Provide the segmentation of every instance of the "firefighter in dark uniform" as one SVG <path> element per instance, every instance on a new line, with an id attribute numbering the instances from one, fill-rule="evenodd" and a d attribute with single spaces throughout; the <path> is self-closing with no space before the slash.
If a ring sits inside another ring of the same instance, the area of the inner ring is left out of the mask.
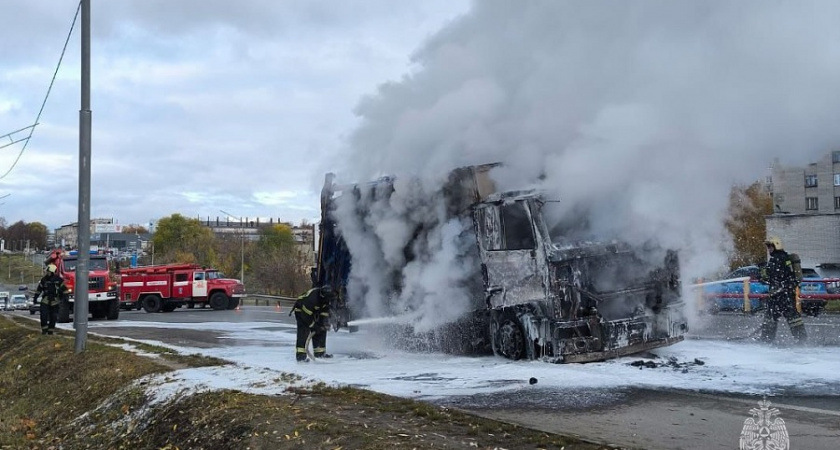
<path id="1" fill-rule="evenodd" d="M 65 284 L 63 278 L 56 273 L 57 267 L 53 264 L 47 265 L 47 273 L 43 276 L 38 285 L 36 293 L 33 298 L 33 302 L 37 303 L 39 296 L 43 297 L 40 304 L 40 319 L 42 334 L 52 335 L 56 324 L 58 314 L 59 304 L 62 301 L 67 301 L 69 290 Z"/>
<path id="2" fill-rule="evenodd" d="M 329 307 L 335 295 L 330 285 L 325 285 L 319 288 L 311 289 L 299 297 L 295 303 L 293 310 L 297 322 L 296 361 L 308 361 L 306 350 L 307 340 L 312 333 L 313 356 L 317 358 L 329 358 L 333 356 L 326 353 L 326 336 L 329 325 Z"/>
<path id="3" fill-rule="evenodd" d="M 775 339 L 779 318 L 783 315 L 786 319 L 791 333 L 798 343 L 804 343 L 807 337 L 802 317 L 796 309 L 796 290 L 798 281 L 795 276 L 791 260 L 787 252 L 783 249 L 781 241 L 778 237 L 769 237 L 765 243 L 769 254 L 769 259 L 761 274 L 762 280 L 769 284 L 769 295 L 765 311 L 765 315 L 760 330 L 760 341 L 771 342 Z"/>

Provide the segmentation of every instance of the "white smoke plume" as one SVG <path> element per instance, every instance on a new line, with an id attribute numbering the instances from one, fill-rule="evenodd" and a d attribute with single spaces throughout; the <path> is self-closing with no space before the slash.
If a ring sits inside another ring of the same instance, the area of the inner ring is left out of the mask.
<path id="1" fill-rule="evenodd" d="M 342 177 L 363 181 L 385 174 L 420 175 L 425 193 L 434 192 L 447 172 L 459 166 L 500 161 L 506 166 L 495 174 L 500 187 L 508 190 L 536 184 L 559 202 L 552 218 L 560 222 L 585 213 L 589 233 L 638 243 L 652 240 L 681 252 L 684 279 L 718 268 L 724 261 L 725 234 L 721 225 L 732 183 L 762 180 L 773 157 L 788 163 L 803 163 L 829 150 L 840 141 L 840 84 L 840 26 L 840 2 L 697 1 L 531 1 L 483 0 L 474 2 L 470 11 L 430 38 L 414 55 L 415 71 L 384 85 L 357 105 L 361 123 L 350 139 Z M 366 242 L 355 225 L 343 223 L 346 238 L 362 256 L 354 260 L 354 282 L 364 284 L 371 314 L 386 303 L 380 277 L 400 261 L 402 248 L 419 222 L 442 226 L 417 261 L 400 274 L 405 285 L 428 301 L 427 317 L 441 313 L 440 307 L 457 301 L 458 248 L 440 214 L 442 206 L 400 206 L 401 198 L 393 198 L 385 220 L 376 224 L 377 242 Z"/>

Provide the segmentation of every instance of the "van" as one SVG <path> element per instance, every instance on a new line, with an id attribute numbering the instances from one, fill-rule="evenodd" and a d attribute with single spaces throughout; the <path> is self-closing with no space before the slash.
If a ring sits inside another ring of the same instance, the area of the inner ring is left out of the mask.
<path id="1" fill-rule="evenodd" d="M 10 303 L 10 293 L 7 291 L 4 291 L 0 292 L 0 308 L 3 310 L 10 310 L 13 308 L 12 307 Z"/>

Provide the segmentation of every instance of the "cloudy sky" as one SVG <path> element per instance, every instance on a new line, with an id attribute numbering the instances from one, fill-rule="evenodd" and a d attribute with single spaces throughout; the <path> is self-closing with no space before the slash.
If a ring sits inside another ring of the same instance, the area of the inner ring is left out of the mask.
<path id="1" fill-rule="evenodd" d="M 195 217 L 219 216 L 221 209 L 240 216 L 276 217 L 293 221 L 318 218 L 317 194 L 325 171 L 334 170 L 346 181 L 364 180 L 384 174 L 414 173 L 436 182 L 453 166 L 500 161 L 506 166 L 496 179 L 506 189 L 536 184 L 559 200 L 558 219 L 572 211 L 587 211 L 593 231 L 642 242 L 654 236 L 667 246 L 687 250 L 687 262 L 722 263 L 722 218 L 730 185 L 764 178 L 773 159 L 804 165 L 836 147 L 840 137 L 840 55 L 837 1 L 752 1 L 523 1 L 272 1 L 126 0 L 94 3 L 93 82 L 94 140 L 92 216 L 116 218 L 120 223 L 146 223 L 175 212 Z M 76 34 L 41 122 L 20 161 L 0 182 L 2 216 L 57 225 L 76 220 L 77 174 L 78 38 Z M 73 1 L 1 1 L 0 130 L 13 130 L 33 123 L 76 6 Z M 20 145 L 0 149 L 0 167 L 11 167 L 20 149 Z M 715 255 L 700 255 L 713 247 Z"/>
<path id="2" fill-rule="evenodd" d="M 317 196 L 325 170 L 341 170 L 334 161 L 358 120 L 353 109 L 363 95 L 374 93 L 378 85 L 415 70 L 411 54 L 434 32 L 469 8 L 466 0 L 434 0 L 419 2 L 394 2 L 386 0 L 320 1 L 124 0 L 92 3 L 92 89 L 93 135 L 91 216 L 112 217 L 122 224 L 147 223 L 177 212 L 191 217 L 224 216 L 219 210 L 246 217 L 272 217 L 295 222 L 319 217 Z M 36 132 L 15 166 L 23 143 L 0 149 L 0 174 L 12 170 L 0 180 L 0 215 L 8 221 L 40 221 L 52 228 L 77 220 L 78 178 L 78 121 L 80 78 L 80 37 L 78 24 Z M 73 0 L 0 0 L 0 136 L 33 123 L 48 86 L 78 4 Z"/>

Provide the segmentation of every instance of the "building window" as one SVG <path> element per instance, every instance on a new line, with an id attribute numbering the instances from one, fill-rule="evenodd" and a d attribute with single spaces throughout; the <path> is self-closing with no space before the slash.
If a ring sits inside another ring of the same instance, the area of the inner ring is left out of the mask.
<path id="1" fill-rule="evenodd" d="M 806 197 L 806 210 L 818 210 L 818 198 L 816 197 Z"/>
<path id="2" fill-rule="evenodd" d="M 840 197 L 834 197 L 835 208 L 836 210 L 840 209 Z"/>
<path id="3" fill-rule="evenodd" d="M 806 188 L 811 187 L 817 187 L 817 175 L 813 174 L 815 175 L 806 175 L 805 178 L 805 186 Z"/>
<path id="4" fill-rule="evenodd" d="M 834 174 L 834 186 L 840 186 L 840 173 L 836 174 Z"/>
<path id="5" fill-rule="evenodd" d="M 832 152 L 832 159 L 833 163 L 840 163 L 840 151 L 836 151 Z"/>

